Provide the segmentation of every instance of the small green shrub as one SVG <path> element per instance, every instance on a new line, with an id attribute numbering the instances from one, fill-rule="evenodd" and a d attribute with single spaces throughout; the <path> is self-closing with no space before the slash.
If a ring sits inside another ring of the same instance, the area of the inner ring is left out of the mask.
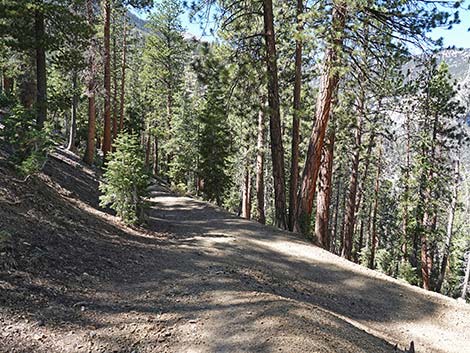
<path id="1" fill-rule="evenodd" d="M 395 263 L 393 258 L 390 253 L 387 249 L 378 249 L 376 253 L 376 264 L 377 270 L 390 276 L 393 276 L 396 267 L 396 263 Z"/>
<path id="2" fill-rule="evenodd" d="M 52 147 L 52 140 L 49 126 L 47 125 L 41 130 L 37 130 L 34 111 L 25 109 L 20 106 L 15 106 L 9 114 L 5 115 L 4 122 L 5 127 L 3 133 L 5 142 L 11 147 L 13 153 L 11 158 L 16 165 L 17 169 L 21 174 L 26 176 L 36 173 L 41 170 L 47 159 L 48 154 Z"/>
<path id="3" fill-rule="evenodd" d="M 419 283 L 416 268 L 412 266 L 409 262 L 402 261 L 400 264 L 398 274 L 398 278 L 406 281 L 411 284 L 416 285 Z"/>
<path id="4" fill-rule="evenodd" d="M 371 251 L 369 247 L 367 246 L 366 246 L 361 249 L 359 257 L 359 263 L 363 266 L 368 267 L 371 255 Z"/>
<path id="5" fill-rule="evenodd" d="M 147 188 L 149 181 L 149 175 L 145 167 L 145 162 L 144 153 L 141 148 L 138 138 L 134 135 L 123 133 L 118 136 L 115 142 L 116 151 L 110 154 L 109 159 L 106 165 L 106 170 L 103 177 L 104 179 L 100 186 L 100 190 L 104 193 L 100 198 L 100 205 L 105 206 L 109 205 L 125 223 L 130 224 L 140 223 L 143 219 L 144 208 L 145 204 L 143 200 L 147 193 Z"/>
<path id="6" fill-rule="evenodd" d="M 0 107 L 4 108 L 9 108 L 15 105 L 15 100 L 11 95 L 7 95 L 3 93 L 1 93 L 0 96 Z"/>

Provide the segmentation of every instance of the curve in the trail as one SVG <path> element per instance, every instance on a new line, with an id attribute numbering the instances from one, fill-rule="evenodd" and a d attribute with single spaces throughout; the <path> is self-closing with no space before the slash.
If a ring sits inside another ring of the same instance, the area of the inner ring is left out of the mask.
<path id="1" fill-rule="evenodd" d="M 470 307 L 440 295 L 430 293 L 351 263 L 318 248 L 296 235 L 239 218 L 205 202 L 174 195 L 161 186 L 152 186 L 147 228 L 127 227 L 107 210 L 99 207 L 99 172 L 82 164 L 80 157 L 61 149 L 54 153 L 42 174 L 26 183 L 18 181 L 0 148 L 0 229 L 15 236 L 7 257 L 15 260 L 5 271 L 0 265 L 0 353 L 75 353 L 80 352 L 197 353 L 278 352 L 295 353 L 318 352 L 324 353 L 395 352 L 395 343 L 402 349 L 414 340 L 417 352 L 470 353 Z"/>
<path id="2" fill-rule="evenodd" d="M 194 264 L 199 270 L 206 267 L 216 269 L 196 286 L 201 292 L 201 306 L 210 305 L 213 309 L 204 313 L 208 316 L 203 331 L 211 347 L 226 347 L 217 351 L 231 351 L 239 345 L 256 345 L 262 342 L 270 347 L 292 347 L 292 352 L 313 347 L 309 351 L 354 352 L 358 351 L 371 352 L 389 351 L 396 342 L 402 347 L 414 341 L 419 352 L 470 352 L 470 307 L 438 294 L 431 293 L 354 264 L 329 253 L 292 234 L 236 217 L 214 206 L 191 198 L 172 195 L 156 185 L 152 189 L 150 223 L 156 230 L 173 234 L 179 245 L 198 252 L 199 257 Z M 208 348 L 202 352 L 215 350 Z"/>

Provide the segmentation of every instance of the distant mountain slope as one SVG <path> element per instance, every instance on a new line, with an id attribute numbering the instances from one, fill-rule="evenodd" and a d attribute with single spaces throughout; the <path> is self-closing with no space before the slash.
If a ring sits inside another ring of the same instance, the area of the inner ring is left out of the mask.
<path id="1" fill-rule="evenodd" d="M 439 61 L 444 60 L 448 65 L 451 73 L 453 77 L 461 83 L 466 83 L 470 82 L 470 49 L 448 49 L 440 52 L 438 55 Z"/>
<path id="2" fill-rule="evenodd" d="M 470 49 L 445 49 L 436 54 L 436 57 L 439 62 L 445 61 L 449 67 L 449 71 L 452 77 L 457 83 L 460 89 L 458 95 L 459 98 L 465 100 L 470 94 Z M 412 60 L 405 64 L 403 68 L 404 72 L 411 70 L 411 77 L 416 77 L 417 73 L 421 70 L 417 60 Z M 414 58 L 419 60 L 419 57 Z"/>
<path id="3" fill-rule="evenodd" d="M 143 32 L 147 33 L 149 32 L 145 25 L 148 21 L 145 20 L 136 15 L 135 13 L 130 10 L 128 10 L 127 13 L 128 18 L 130 23 L 136 27 L 139 30 Z"/>

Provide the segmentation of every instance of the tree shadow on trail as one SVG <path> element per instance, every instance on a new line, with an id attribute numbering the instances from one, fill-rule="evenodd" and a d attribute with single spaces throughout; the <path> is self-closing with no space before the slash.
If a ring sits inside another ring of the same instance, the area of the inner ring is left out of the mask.
<path id="1" fill-rule="evenodd" d="M 186 244 L 193 244 L 195 249 L 204 244 L 203 237 L 229 238 L 235 241 L 211 242 L 209 246 L 224 253 L 223 258 L 218 260 L 234 266 L 245 266 L 259 268 L 268 273 L 272 272 L 276 269 L 275 274 L 279 282 L 288 283 L 296 289 L 296 293 L 304 293 L 311 296 L 314 303 L 343 314 L 353 315 L 353 319 L 385 321 L 420 319 L 413 316 L 418 312 L 425 316 L 433 316 L 435 303 L 421 292 L 401 283 L 349 262 L 310 244 L 296 235 L 261 225 L 255 222 L 238 218 L 215 207 L 196 200 L 177 198 L 169 202 L 169 196 L 155 197 L 150 217 L 153 226 L 164 228 L 169 224 L 173 233 Z M 339 296 L 351 304 L 347 307 L 337 307 L 335 300 Z"/>
<path id="2" fill-rule="evenodd" d="M 31 330 L 38 330 L 38 325 L 56 333 L 58 342 L 72 331 L 75 342 L 94 342 L 89 351 L 96 352 L 101 345 L 117 352 L 189 352 L 188 347 L 205 352 L 393 352 L 393 333 L 384 332 L 382 325 L 414 321 L 435 315 L 438 306 L 434 301 L 400 283 L 373 276 L 371 271 L 356 271 L 347 263 L 315 247 L 294 235 L 238 218 L 216 207 L 193 199 L 174 196 L 163 190 L 152 190 L 148 227 L 150 233 L 113 224 L 97 214 L 71 204 L 52 188 L 38 181 L 32 188 L 40 188 L 45 202 L 26 206 L 0 203 L 0 215 L 15 236 L 16 269 L 0 273 L 0 317 L 10 320 L 28 319 Z M 0 352 L 18 351 L 14 347 L 23 347 L 22 352 L 65 352 L 54 345 L 53 338 L 45 338 L 42 346 L 12 334 L 0 348 Z M 91 184 L 87 172 L 69 170 L 80 181 L 80 189 L 74 189 L 76 196 L 90 206 L 96 207 L 97 191 L 90 187 L 91 195 L 81 195 Z M 50 177 L 67 190 L 74 180 L 56 179 L 64 167 L 55 162 Z M 153 231 L 167 233 L 167 238 L 157 237 Z M 81 337 L 94 331 L 93 339 Z M 50 210 L 43 207 L 44 203 L 53 205 Z M 23 225 L 20 230 L 13 222 Z"/>

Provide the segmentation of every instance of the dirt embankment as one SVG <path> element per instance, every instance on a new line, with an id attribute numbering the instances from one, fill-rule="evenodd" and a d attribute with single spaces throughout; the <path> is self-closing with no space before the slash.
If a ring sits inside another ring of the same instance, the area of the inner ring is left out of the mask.
<path id="1" fill-rule="evenodd" d="M 4 156 L 0 155 L 0 352 L 322 352 L 393 352 L 396 343 L 401 349 L 413 339 L 418 352 L 470 352 L 470 306 L 436 294 L 429 293 L 342 260 L 290 234 L 240 219 L 206 203 L 173 195 L 158 186 L 153 187 L 147 228 L 124 227 L 117 219 L 98 206 L 96 171 L 83 166 L 77 157 L 59 150 L 47 165 L 44 173 L 24 183 L 14 175 Z"/>

